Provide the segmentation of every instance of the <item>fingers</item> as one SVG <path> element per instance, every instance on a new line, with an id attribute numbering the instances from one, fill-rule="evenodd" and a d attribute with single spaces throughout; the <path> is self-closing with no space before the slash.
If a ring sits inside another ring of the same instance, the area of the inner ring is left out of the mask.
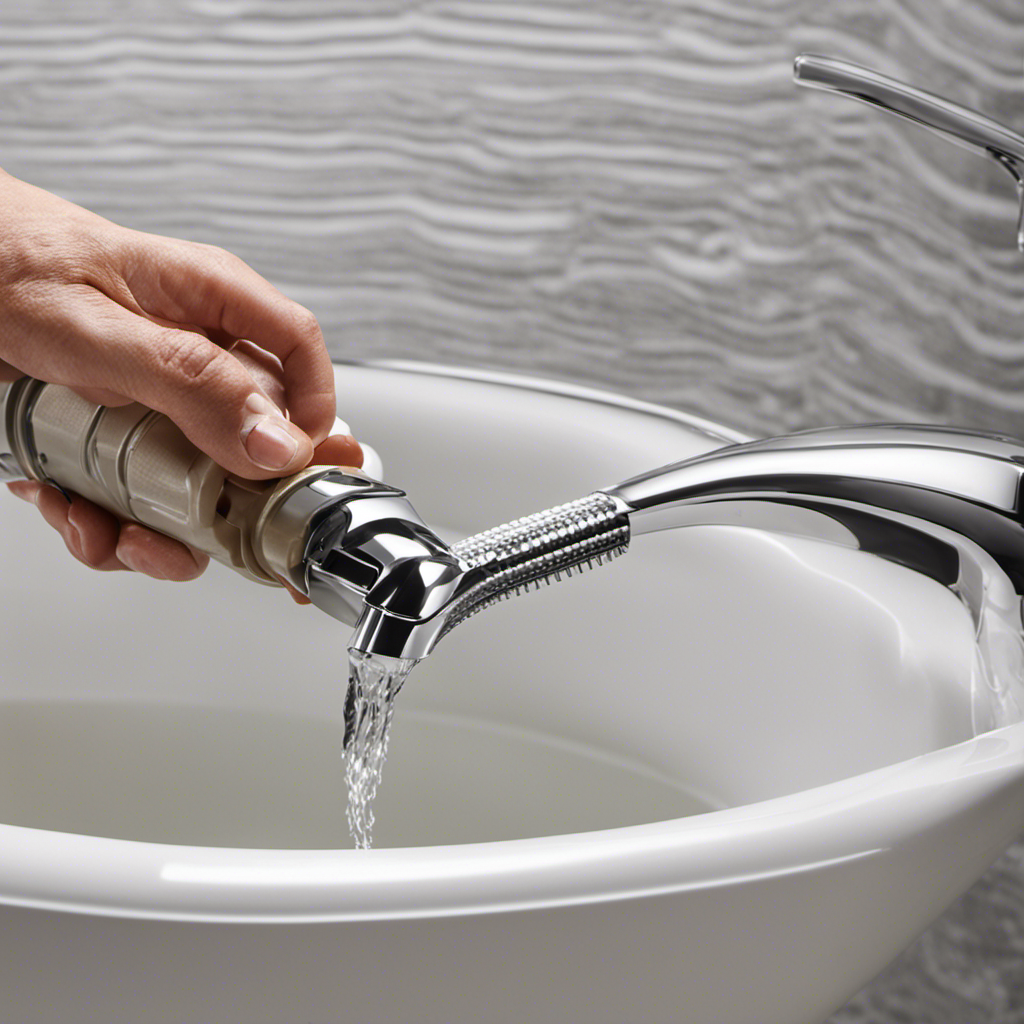
<path id="1" fill-rule="evenodd" d="M 0 203 L 5 211 L 4 260 L 0 265 L 0 382 L 27 374 L 70 387 L 103 406 L 138 401 L 169 416 L 196 445 L 232 473 L 257 480 L 292 473 L 308 463 L 333 426 L 335 410 L 333 370 L 316 319 L 237 258 L 221 249 L 126 230 L 0 173 Z M 76 558 L 99 569 L 133 568 L 169 579 L 190 579 L 205 569 L 206 557 L 137 524 L 128 524 L 75 495 L 70 502 L 58 491 L 31 481 L 10 487 L 18 495 L 35 502 Z M 334 438 L 318 456 L 318 461 L 360 465 L 362 453 L 353 438 Z"/>
<path id="2" fill-rule="evenodd" d="M 194 324 L 207 330 L 249 340 L 281 360 L 286 402 L 293 420 L 316 445 L 327 436 L 336 413 L 333 370 L 318 323 L 310 312 L 285 296 L 240 259 L 218 248 L 132 232 L 126 233 L 125 278 L 135 300 L 146 313 L 178 323 Z M 196 354 L 196 365 L 203 366 L 202 357 Z"/>
<path id="3" fill-rule="evenodd" d="M 286 397 L 283 382 L 283 370 L 279 359 L 247 340 L 226 339 L 212 339 L 227 348 L 249 374 L 257 386 L 282 410 L 286 410 Z M 131 399 L 105 388 L 95 387 L 73 387 L 74 391 L 89 401 L 106 406 L 118 406 L 130 403 Z M 4 377 L 5 365 L 0 360 L 0 381 L 19 377 L 21 372 L 10 366 L 10 378 Z M 201 333 L 198 329 L 150 318 L 166 326 Z"/>
<path id="4" fill-rule="evenodd" d="M 0 371 L 16 378 L 18 371 L 73 387 L 81 394 L 106 406 L 136 400 L 170 416 L 194 443 L 231 472 L 256 480 L 284 475 L 303 467 L 330 431 L 335 414 L 333 370 L 318 325 L 310 313 L 289 300 L 238 259 L 215 248 L 114 229 L 115 245 L 107 237 L 106 256 L 123 264 L 125 292 L 69 281 L 33 281 L 5 310 L 5 362 Z M 249 354 L 262 353 L 262 380 L 276 392 L 267 394 L 228 346 L 243 337 Z M 277 405 L 286 407 L 290 418 L 279 416 Z"/>
<path id="5" fill-rule="evenodd" d="M 45 521 L 61 535 L 70 553 L 83 564 L 100 571 L 135 570 L 159 579 L 182 581 L 197 578 L 206 568 L 209 558 L 170 538 L 132 522 L 123 522 L 107 511 L 77 495 L 70 501 L 57 489 L 35 481 L 27 480 L 8 483 L 8 489 L 18 497 L 37 505 Z"/>
<path id="6" fill-rule="evenodd" d="M 32 481 L 10 485 L 15 492 L 36 504 L 45 521 L 61 535 L 70 553 L 82 563 L 103 571 L 112 571 L 124 568 L 115 553 L 118 534 L 118 522 L 113 516 L 93 506 L 98 515 L 83 514 L 83 499 L 77 499 L 79 507 L 73 519 L 71 513 L 73 504 L 58 489 Z"/>
<path id="7" fill-rule="evenodd" d="M 89 388 L 77 387 L 73 389 L 83 397 L 97 404 L 108 406 L 116 406 L 126 404 L 132 400 L 104 388 Z M 25 376 L 25 372 L 0 359 L 0 382 L 13 382 Z"/>
<path id="8" fill-rule="evenodd" d="M 18 480 L 7 483 L 8 490 L 13 494 L 23 500 L 30 503 L 35 503 L 35 496 L 37 492 L 42 485 L 36 481 L 32 480 Z"/>
<path id="9" fill-rule="evenodd" d="M 62 333 L 73 342 L 35 355 L 44 372 L 34 367 L 31 372 L 46 379 L 75 384 L 77 390 L 101 388 L 139 402 L 168 415 L 196 445 L 229 471 L 251 479 L 265 479 L 296 471 L 310 460 L 314 446 L 305 432 L 284 417 L 238 358 L 200 333 L 155 323 L 130 311 L 94 290 L 80 294 L 78 303 L 54 313 Z"/>
<path id="10" fill-rule="evenodd" d="M 357 468 L 361 467 L 363 463 L 363 455 L 361 447 L 354 437 L 350 435 L 331 435 L 315 449 L 310 465 L 328 465 L 347 466 Z"/>
<path id="11" fill-rule="evenodd" d="M 114 407 L 128 404 L 133 400 L 110 390 L 99 387 L 71 387 L 75 392 L 85 399 L 98 405 Z"/>
<path id="12" fill-rule="evenodd" d="M 70 502 L 56 489 L 33 480 L 8 482 L 8 489 L 19 498 L 37 505 L 45 520 L 62 536 L 70 553 L 83 564 L 102 571 L 133 570 L 161 580 L 186 581 L 194 579 L 204 572 L 209 563 L 209 557 L 163 535 L 132 522 L 123 523 L 111 514 L 77 495 Z M 307 606 L 312 601 L 285 580 L 280 581 L 295 603 Z"/>
<path id="13" fill-rule="evenodd" d="M 192 550 L 186 546 L 164 535 L 146 528 L 137 523 L 128 522 L 121 525 L 116 551 L 117 558 L 127 567 L 156 578 L 182 582 L 196 578 L 204 572 L 209 562 L 209 556 Z"/>
<path id="14" fill-rule="evenodd" d="M 231 353 L 247 371 L 259 389 L 280 409 L 286 410 L 286 396 L 283 380 L 283 371 L 279 358 L 247 340 L 237 340 L 228 347 Z"/>

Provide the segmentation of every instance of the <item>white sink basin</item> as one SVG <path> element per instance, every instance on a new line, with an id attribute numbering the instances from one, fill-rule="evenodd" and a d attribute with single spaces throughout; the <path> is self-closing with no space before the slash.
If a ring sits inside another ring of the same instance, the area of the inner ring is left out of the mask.
<path id="1" fill-rule="evenodd" d="M 347 633 L 337 622 L 214 565 L 198 583 L 171 586 L 126 573 L 98 575 L 74 562 L 31 507 L 0 499 L 4 597 L 0 732 L 0 1020 L 141 1022 L 697 1022 L 766 1024 L 820 1021 L 865 983 L 980 874 L 1018 832 L 1024 805 L 1024 724 L 993 729 L 969 614 L 949 590 L 859 551 L 718 525 L 644 536 L 615 564 L 486 611 L 455 630 L 413 674 L 398 701 L 372 852 L 347 849 L 339 751 Z M 570 499 L 633 474 L 741 438 L 669 410 L 511 376 L 459 374 L 396 364 L 337 368 L 340 413 L 383 454 L 387 481 L 405 488 L 425 519 L 452 539 Z"/>

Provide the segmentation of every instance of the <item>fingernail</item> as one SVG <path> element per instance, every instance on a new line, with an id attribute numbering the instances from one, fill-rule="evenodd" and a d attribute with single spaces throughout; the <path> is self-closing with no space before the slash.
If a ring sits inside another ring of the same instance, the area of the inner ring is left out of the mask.
<path id="1" fill-rule="evenodd" d="M 275 406 L 262 395 L 255 393 L 250 395 L 245 404 L 247 415 L 241 428 L 241 438 L 248 454 L 253 462 L 265 469 L 278 470 L 283 469 L 294 460 L 300 442 Z"/>

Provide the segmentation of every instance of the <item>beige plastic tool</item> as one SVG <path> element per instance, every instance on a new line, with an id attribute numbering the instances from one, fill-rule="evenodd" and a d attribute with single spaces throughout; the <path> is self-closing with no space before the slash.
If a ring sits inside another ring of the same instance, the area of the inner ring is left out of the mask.
<path id="1" fill-rule="evenodd" d="M 256 482 L 231 475 L 194 445 L 168 417 L 136 403 L 119 407 L 104 407 L 84 399 L 69 388 L 24 377 L 11 384 L 0 384 L 0 407 L 3 411 L 0 444 L 6 461 L 18 464 L 5 466 L 7 476 L 27 476 L 76 493 L 122 517 L 132 519 L 179 540 L 261 583 L 281 585 L 260 556 L 259 528 L 263 516 L 303 483 L 326 472 L 326 467 L 312 467 L 286 478 Z"/>

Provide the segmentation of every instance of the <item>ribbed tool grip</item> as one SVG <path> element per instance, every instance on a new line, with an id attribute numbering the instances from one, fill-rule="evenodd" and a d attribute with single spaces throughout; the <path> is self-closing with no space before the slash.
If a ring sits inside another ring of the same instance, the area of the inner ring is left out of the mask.
<path id="1" fill-rule="evenodd" d="M 247 481 L 230 475 L 194 445 L 168 417 L 136 403 L 107 408 L 87 400 L 66 387 L 23 378 L 6 389 L 4 434 L 25 475 L 80 495 L 123 518 L 137 521 L 183 542 L 259 582 L 277 584 L 257 558 L 251 544 L 252 526 L 278 481 Z"/>
<path id="2" fill-rule="evenodd" d="M 453 608 L 446 632 L 474 613 L 499 601 L 524 592 L 533 584 L 535 589 L 616 557 L 627 550 L 630 533 L 628 519 L 615 498 L 601 492 L 596 492 L 581 499 L 512 521 L 453 544 L 452 552 L 471 569 L 486 574 Z"/>

